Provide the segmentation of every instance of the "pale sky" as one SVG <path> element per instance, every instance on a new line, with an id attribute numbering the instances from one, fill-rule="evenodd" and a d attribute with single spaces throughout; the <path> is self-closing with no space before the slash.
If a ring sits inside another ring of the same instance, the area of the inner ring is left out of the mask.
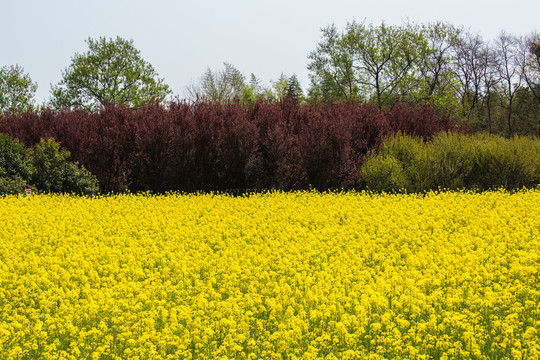
<path id="1" fill-rule="evenodd" d="M 194 1 L 152 0 L 0 0 L 0 66 L 20 64 L 38 86 L 36 101 L 40 103 L 49 98 L 50 86 L 60 81 L 62 70 L 69 66 L 73 54 L 87 52 L 86 39 L 104 37 L 132 39 L 135 46 L 171 88 L 174 94 L 183 98 L 187 84 L 196 81 L 207 68 L 221 69 L 223 62 L 229 62 L 248 77 L 252 72 L 267 85 L 283 73 L 289 76 L 296 73 L 304 90 L 309 86 L 307 55 L 314 50 L 321 37 L 320 29 L 333 23 L 340 29 L 353 20 L 371 22 L 377 26 L 383 21 L 389 25 L 400 25 L 407 21 L 422 23 L 446 20 L 457 26 L 463 26 L 487 40 L 494 39 L 501 30 L 518 35 L 524 35 L 540 28 L 540 1 L 534 0 L 501 1 L 497 0 L 458 0 L 442 2 L 431 0 L 392 0 L 388 1 L 318 0 L 198 0 Z"/>

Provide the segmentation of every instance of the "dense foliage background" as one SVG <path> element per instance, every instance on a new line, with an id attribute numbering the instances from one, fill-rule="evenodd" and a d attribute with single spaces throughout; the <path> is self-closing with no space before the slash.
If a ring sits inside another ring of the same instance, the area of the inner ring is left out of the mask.
<path id="1" fill-rule="evenodd" d="M 179 102 L 166 107 L 158 103 L 148 104 L 135 110 L 124 105 L 110 104 L 95 112 L 76 110 L 29 112 L 9 115 L 0 121 L 0 131 L 20 140 L 27 146 L 32 146 L 42 139 L 54 139 L 71 152 L 71 160 L 79 162 L 99 179 L 102 191 L 152 191 L 161 192 L 170 190 L 193 191 L 266 189 L 349 188 L 360 186 L 360 167 L 368 151 L 376 148 L 387 134 L 398 131 L 428 139 L 438 132 L 457 129 L 449 114 L 439 113 L 434 106 L 398 104 L 390 110 L 382 110 L 373 105 L 347 102 L 301 105 L 289 99 L 273 103 L 256 102 L 248 106 L 232 103 L 225 104 L 201 102 L 192 104 Z"/>
<path id="2" fill-rule="evenodd" d="M 0 132 L 20 140 L 27 148 L 48 140 L 59 143 L 56 154 L 72 154 L 62 160 L 79 162 L 99 179 L 101 191 L 243 191 L 253 189 L 325 189 L 369 187 L 373 189 L 387 189 L 405 186 L 416 190 L 448 186 L 452 187 L 531 186 L 540 181 L 535 160 L 527 165 L 527 175 L 510 179 L 504 174 L 517 174 L 523 166 L 521 159 L 535 159 L 538 155 L 538 137 L 540 132 L 540 35 L 535 32 L 519 36 L 502 32 L 494 41 L 485 41 L 477 34 L 444 22 L 393 26 L 351 22 L 343 30 L 331 25 L 323 29 L 320 41 L 308 56 L 311 85 L 304 92 L 296 76 L 282 75 L 268 88 L 252 73 L 249 80 L 231 64 L 225 62 L 223 70 L 207 70 L 196 83 L 189 85 L 186 100 L 164 101 L 170 90 L 151 65 L 141 57 L 133 42 L 122 39 L 87 39 L 88 51 L 74 56 L 60 83 L 52 88 L 50 101 L 42 106 L 34 106 L 32 98 L 36 86 L 20 66 L 2 67 L 0 73 Z M 417 142 L 429 141 L 439 132 L 488 133 L 511 138 L 516 135 L 530 136 L 528 150 L 502 140 L 471 138 L 448 143 L 444 151 L 440 147 L 420 146 Z M 414 162 L 408 163 L 383 147 L 379 155 L 375 154 L 382 142 L 396 133 L 414 136 L 416 140 L 400 142 L 414 155 Z M 514 155 L 500 151 L 489 152 L 492 162 L 483 160 L 476 150 L 457 156 L 452 148 L 480 149 L 482 141 L 495 149 L 511 147 Z M 0 169 L 6 188 L 20 188 L 32 180 L 10 176 L 13 171 L 4 164 Z M 371 155 L 368 169 L 360 170 L 369 151 Z M 448 167 L 448 156 L 464 163 Z M 74 186 L 54 186 L 57 191 L 71 191 Z M 472 166 L 477 178 L 464 180 Z M 33 152 L 20 153 L 20 161 L 31 158 Z M 435 179 L 436 170 L 445 173 Z M 42 190 L 52 190 L 51 184 Z M 490 181 L 479 179 L 485 175 Z"/>

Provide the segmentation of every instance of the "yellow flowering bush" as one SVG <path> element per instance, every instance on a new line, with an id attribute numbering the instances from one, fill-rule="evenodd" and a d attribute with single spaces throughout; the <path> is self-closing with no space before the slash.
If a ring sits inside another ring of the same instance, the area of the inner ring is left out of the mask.
<path id="1" fill-rule="evenodd" d="M 356 193 L 274 192 L 237 197 L 218 194 L 120 195 L 85 197 L 66 195 L 7 196 L 0 198 L 0 359 L 476 359 L 540 359 L 540 190 L 516 192 L 432 192 L 410 195 Z"/>

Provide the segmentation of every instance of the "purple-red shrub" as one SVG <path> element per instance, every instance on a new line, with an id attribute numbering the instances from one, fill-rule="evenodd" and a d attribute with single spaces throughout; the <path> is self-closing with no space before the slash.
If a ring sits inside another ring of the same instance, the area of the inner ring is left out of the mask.
<path id="1" fill-rule="evenodd" d="M 415 104 L 397 103 L 387 114 L 391 130 L 394 132 L 400 132 L 407 135 L 414 135 L 423 137 L 425 140 L 429 140 L 434 135 L 442 131 L 453 131 L 455 128 L 455 123 L 451 116 L 448 112 L 441 113 L 434 105 L 424 104 L 419 105 Z"/>
<path id="2" fill-rule="evenodd" d="M 302 165 L 301 156 L 298 146 L 299 118 L 298 113 L 301 109 L 288 100 L 278 103 L 268 103 L 258 102 L 252 105 L 250 117 L 258 129 L 258 140 L 261 168 L 260 167 L 261 177 L 257 187 L 283 189 L 295 189 L 306 188 L 309 184 L 306 173 Z"/>
<path id="3" fill-rule="evenodd" d="M 349 102 L 300 105 L 289 99 L 274 103 L 256 102 L 246 106 L 234 103 L 218 104 L 200 102 L 193 104 L 178 102 L 165 106 L 156 102 L 137 109 L 131 109 L 124 105 L 108 104 L 96 112 L 44 110 L 40 113 L 31 112 L 7 116 L 0 121 L 0 131 L 17 138 L 28 146 L 34 145 L 42 138 L 53 138 L 72 153 L 70 161 L 78 161 L 99 178 L 102 191 L 153 191 L 240 190 L 269 188 L 284 189 L 304 189 L 311 186 L 321 190 L 331 188 L 350 188 L 358 185 L 360 167 L 367 152 L 378 146 L 389 132 L 399 131 L 428 138 L 440 131 L 452 130 L 455 126 L 450 116 L 438 114 L 434 107 L 398 104 L 389 111 L 383 111 L 372 105 Z"/>
<path id="4" fill-rule="evenodd" d="M 259 161 L 258 146 L 258 133 L 255 124 L 251 122 L 247 116 L 247 109 L 238 104 L 214 104 L 200 103 L 192 106 L 195 128 L 195 135 L 194 158 L 198 165 L 195 173 L 197 181 L 197 187 L 204 190 L 223 190 L 244 189 L 250 187 L 249 183 L 255 180 Z"/>

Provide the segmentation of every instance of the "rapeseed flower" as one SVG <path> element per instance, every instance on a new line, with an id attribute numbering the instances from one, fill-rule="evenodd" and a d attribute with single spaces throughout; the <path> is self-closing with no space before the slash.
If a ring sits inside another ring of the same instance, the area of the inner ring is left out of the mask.
<path id="1" fill-rule="evenodd" d="M 6 196 L 0 198 L 0 359 L 362 359 L 504 359 L 540 359 L 540 191 L 516 192 L 432 192 L 406 195 L 357 193 L 273 192 L 236 197 L 219 194 L 118 195 L 87 197 L 64 195 Z"/>

